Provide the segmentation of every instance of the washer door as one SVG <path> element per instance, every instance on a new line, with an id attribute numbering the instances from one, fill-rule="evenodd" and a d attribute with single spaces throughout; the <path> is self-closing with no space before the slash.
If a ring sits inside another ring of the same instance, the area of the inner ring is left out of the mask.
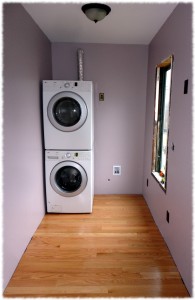
<path id="1" fill-rule="evenodd" d="M 48 105 L 48 117 L 52 125 L 56 128 L 62 131 L 74 131 L 78 129 L 85 123 L 87 116 L 87 107 L 84 100 L 77 94 L 72 92 L 62 92 L 57 94 L 52 98 L 51 99 Z"/>
<path id="2" fill-rule="evenodd" d="M 65 197 L 72 197 L 77 195 L 81 193 L 85 188 L 87 184 L 87 175 L 85 171 L 82 166 L 74 162 L 68 161 L 64 162 L 62 162 L 55 166 L 51 172 L 50 176 L 50 180 L 52 188 L 59 194 Z"/>

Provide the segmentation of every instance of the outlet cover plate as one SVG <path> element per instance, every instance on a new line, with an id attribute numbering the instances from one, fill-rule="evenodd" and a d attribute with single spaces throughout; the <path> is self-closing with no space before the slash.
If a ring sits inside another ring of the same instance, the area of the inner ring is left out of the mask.
<path id="1" fill-rule="evenodd" d="M 121 166 L 117 166 L 119 165 L 115 166 L 117 165 L 113 166 L 113 175 L 117 175 L 120 176 L 121 174 Z"/>

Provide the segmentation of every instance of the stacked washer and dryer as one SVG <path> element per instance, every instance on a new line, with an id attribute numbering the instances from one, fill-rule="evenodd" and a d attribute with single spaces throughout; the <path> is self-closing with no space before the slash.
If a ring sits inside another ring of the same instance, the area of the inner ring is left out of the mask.
<path id="1" fill-rule="evenodd" d="M 44 131 L 45 153 L 45 173 L 46 193 L 47 213 L 92 213 L 94 190 L 94 156 L 93 152 L 94 138 L 93 92 L 93 85 L 91 81 L 63 81 L 45 80 L 43 83 L 43 121 Z"/>

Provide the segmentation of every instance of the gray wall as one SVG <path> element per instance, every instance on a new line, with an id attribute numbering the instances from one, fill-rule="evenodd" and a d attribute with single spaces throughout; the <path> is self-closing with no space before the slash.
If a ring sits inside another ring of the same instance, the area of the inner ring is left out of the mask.
<path id="1" fill-rule="evenodd" d="M 52 59 L 53 79 L 78 80 L 77 48 L 82 48 L 84 51 L 84 80 L 93 80 L 95 89 L 95 194 L 138 194 L 142 193 L 144 143 L 146 96 L 148 46 L 124 45 L 92 44 L 80 44 L 52 43 Z M 112 169 L 113 165 L 121 165 L 122 176 L 112 176 Z M 105 102 L 100 102 L 98 98 L 101 91 L 105 94 Z"/>
<path id="2" fill-rule="evenodd" d="M 50 43 L 23 8 L 20 4 L 4 4 L 4 83 L 3 90 L 4 94 L 3 113 L 4 122 L 3 135 L 3 151 L 4 185 L 3 190 L 4 196 L 3 211 L 4 215 L 3 226 L 3 249 L 4 261 L 3 288 L 5 288 L 21 257 L 34 232 L 45 214 L 45 210 L 43 184 L 43 169 L 41 124 L 40 101 L 40 81 L 43 79 L 51 79 L 51 48 Z"/>
<path id="3" fill-rule="evenodd" d="M 143 193 L 146 200 L 151 210 L 155 220 L 162 234 L 165 239 L 185 283 L 189 291 L 192 292 L 192 8 L 191 4 L 179 4 L 167 21 L 150 44 L 149 49 L 148 83 L 147 96 L 146 124 L 145 141 L 145 157 L 144 170 Z M 172 53 L 174 57 L 170 119 L 168 170 L 167 193 L 165 194 L 151 175 L 152 142 L 155 80 L 155 66 Z M 183 95 L 184 81 L 189 78 L 189 94 Z M 170 214 L 170 223 L 166 223 L 166 211 L 168 210 Z M 171 144 L 175 143 L 175 152 L 171 151 Z M 149 179 L 149 188 L 145 187 L 147 178 Z"/>

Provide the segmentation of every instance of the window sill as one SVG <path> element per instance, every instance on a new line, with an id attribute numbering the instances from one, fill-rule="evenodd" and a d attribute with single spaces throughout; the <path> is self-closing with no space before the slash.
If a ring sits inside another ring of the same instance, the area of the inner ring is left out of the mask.
<path id="1" fill-rule="evenodd" d="M 162 180 L 163 177 L 160 176 L 158 172 L 152 172 L 152 175 L 158 183 L 164 192 L 166 193 L 166 182 L 163 183 Z"/>

